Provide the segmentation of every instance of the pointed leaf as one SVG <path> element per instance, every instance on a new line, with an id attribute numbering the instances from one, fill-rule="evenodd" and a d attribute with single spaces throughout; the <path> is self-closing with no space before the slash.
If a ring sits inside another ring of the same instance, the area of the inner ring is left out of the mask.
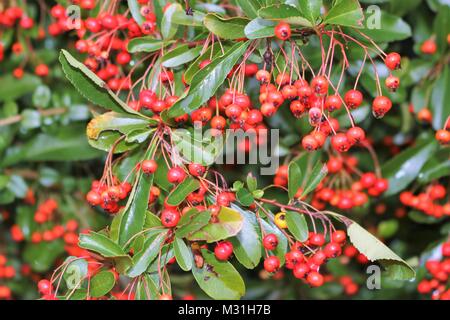
<path id="1" fill-rule="evenodd" d="M 174 248 L 174 252 L 176 259 L 177 262 L 181 269 L 185 271 L 189 271 L 192 269 L 193 263 L 193 257 L 192 250 L 185 244 L 184 240 L 177 237 L 175 237 L 173 244 Z"/>
<path id="2" fill-rule="evenodd" d="M 297 212 L 290 211 L 286 211 L 286 219 L 287 225 L 289 230 L 292 234 L 298 241 L 303 242 L 307 240 L 308 238 L 309 232 L 307 223 L 304 215 Z"/>

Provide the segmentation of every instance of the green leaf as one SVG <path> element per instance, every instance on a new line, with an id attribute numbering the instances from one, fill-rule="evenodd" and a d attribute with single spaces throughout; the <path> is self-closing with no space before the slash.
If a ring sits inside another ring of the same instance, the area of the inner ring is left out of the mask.
<path id="1" fill-rule="evenodd" d="M 298 241 L 303 242 L 307 240 L 309 235 L 308 226 L 304 215 L 297 212 L 290 211 L 286 211 L 286 219 L 287 225 L 289 230 L 292 234 Z"/>
<path id="2" fill-rule="evenodd" d="M 259 18 L 255 18 L 247 24 L 244 30 L 245 36 L 249 39 L 255 39 L 273 37 L 275 34 L 275 30 L 276 22 Z"/>
<path id="3" fill-rule="evenodd" d="M 134 38 L 130 40 L 129 41 L 127 45 L 127 51 L 131 53 L 143 52 L 147 52 L 148 53 L 157 51 L 164 47 L 167 43 L 161 40 L 155 39 L 154 37 L 150 36 L 146 36 L 142 37 Z"/>
<path id="4" fill-rule="evenodd" d="M 245 293 L 245 285 L 243 279 L 233 266 L 232 264 L 226 261 L 218 261 L 213 254 L 205 250 L 202 250 L 202 254 L 204 259 L 204 264 L 202 268 L 193 267 L 192 271 L 195 279 L 202 290 L 209 296 L 214 299 L 219 299 L 228 300 L 241 298 Z"/>
<path id="5" fill-rule="evenodd" d="M 448 39 L 447 41 L 448 34 L 448 30 L 450 30 L 450 7 L 448 3 L 445 5 L 440 5 L 437 15 L 434 19 L 433 24 L 433 30 L 436 35 L 436 42 L 438 49 L 438 53 L 439 51 L 442 55 L 448 47 Z M 447 66 L 448 68 L 448 63 Z"/>
<path id="6" fill-rule="evenodd" d="M 88 264 L 86 260 L 73 256 L 68 256 L 65 260 L 66 265 L 63 272 L 63 278 L 69 290 L 72 290 L 76 288 L 79 290 L 83 279 L 87 277 L 88 273 Z"/>
<path id="7" fill-rule="evenodd" d="M 408 213 L 408 217 L 413 221 L 416 223 L 425 224 L 436 224 L 442 222 L 443 218 L 439 219 L 433 216 L 426 215 L 425 213 L 414 210 L 413 210 Z"/>
<path id="8" fill-rule="evenodd" d="M 324 24 L 328 24 L 345 26 L 356 27 L 362 27 L 364 17 L 362 9 L 358 1 L 356 0 L 337 0 L 329 11 L 324 20 Z"/>
<path id="9" fill-rule="evenodd" d="M 442 177 L 450 175 L 450 165 L 449 150 L 444 149 L 439 151 L 425 163 L 420 172 L 417 179 L 418 182 L 423 185 L 427 184 Z"/>
<path id="10" fill-rule="evenodd" d="M 445 123 L 450 114 L 450 104 L 447 102 L 450 101 L 450 93 L 448 88 L 450 87 L 450 73 L 448 64 L 446 64 L 443 70 L 436 81 L 433 87 L 431 97 L 430 106 L 433 116 L 432 124 L 434 129 L 437 130 L 444 128 Z"/>
<path id="11" fill-rule="evenodd" d="M 259 225 L 255 213 L 241 209 L 239 206 L 232 204 L 230 207 L 240 213 L 243 219 L 243 223 L 241 231 L 234 237 L 230 239 L 233 245 L 233 252 L 240 263 L 248 269 L 254 269 L 259 264 L 262 254 L 261 238 Z"/>
<path id="12" fill-rule="evenodd" d="M 40 108 L 46 108 L 49 106 L 51 99 L 51 92 L 48 86 L 44 85 L 39 85 L 34 92 L 32 98 L 33 106 Z"/>
<path id="13" fill-rule="evenodd" d="M 90 296 L 96 298 L 104 296 L 112 290 L 115 284 L 115 279 L 113 273 L 109 271 L 101 271 L 92 278 L 90 282 L 89 292 Z"/>
<path id="14" fill-rule="evenodd" d="M 245 38 L 244 28 L 250 20 L 241 17 L 225 18 L 213 13 L 209 13 L 204 17 L 203 22 L 206 28 L 212 33 L 221 38 L 226 39 L 234 39 Z"/>
<path id="15" fill-rule="evenodd" d="M 248 190 L 252 192 L 256 190 L 258 185 L 257 182 L 257 180 L 250 172 L 247 176 L 246 180 L 247 184 Z"/>
<path id="16" fill-rule="evenodd" d="M 289 199 L 293 199 L 298 191 L 302 184 L 301 175 L 301 170 L 299 166 L 296 162 L 291 162 L 288 167 L 288 191 Z"/>
<path id="17" fill-rule="evenodd" d="M 27 94 L 32 93 L 41 84 L 41 80 L 39 77 L 25 73 L 21 79 L 18 79 L 13 76 L 12 73 L 4 74 L 0 79 L 1 86 L 0 87 L 0 102 L 8 101 L 12 101 Z"/>
<path id="18" fill-rule="evenodd" d="M 182 182 L 173 190 L 171 192 L 168 196 L 167 201 L 168 204 L 173 206 L 177 206 L 183 202 L 189 194 L 195 191 L 200 188 L 200 182 L 196 179 L 191 176 L 189 176 Z"/>
<path id="19" fill-rule="evenodd" d="M 321 162 L 317 162 L 314 166 L 310 174 L 307 175 L 305 182 L 305 187 L 302 193 L 303 198 L 305 196 L 315 189 L 319 183 L 323 180 L 323 178 L 327 175 L 328 171 L 326 164 L 322 164 Z"/>
<path id="20" fill-rule="evenodd" d="M 160 218 L 154 214 L 149 211 L 146 212 L 146 213 L 144 225 L 143 229 L 147 229 L 155 227 L 161 227 L 162 225 Z"/>
<path id="21" fill-rule="evenodd" d="M 30 239 L 30 237 L 36 226 L 36 224 L 34 220 L 34 212 L 32 207 L 28 206 L 18 206 L 16 210 L 16 218 L 15 222 L 20 228 L 23 234 L 26 239 Z"/>
<path id="22" fill-rule="evenodd" d="M 171 39 L 176 33 L 178 29 L 178 25 L 173 22 L 173 17 L 175 12 L 179 11 L 181 7 L 178 3 L 173 3 L 168 6 L 164 12 L 163 17 L 161 23 L 161 34 L 164 39 Z"/>
<path id="23" fill-rule="evenodd" d="M 162 58 L 162 66 L 166 68 L 174 68 L 190 62 L 198 57 L 203 47 L 200 46 L 189 49 L 189 45 L 182 45 L 164 54 Z"/>
<path id="24" fill-rule="evenodd" d="M 23 258 L 25 263 L 29 264 L 33 271 L 43 273 L 48 271 L 54 266 L 55 260 L 65 252 L 64 247 L 64 242 L 60 240 L 55 241 L 47 242 L 41 242 L 37 244 L 29 243 L 25 246 L 23 253 Z"/>
<path id="25" fill-rule="evenodd" d="M 297 0 L 298 2 L 298 8 L 303 16 L 310 21 L 312 25 L 315 25 L 317 20 L 320 16 L 320 11 L 322 4 L 322 0 Z"/>
<path id="26" fill-rule="evenodd" d="M 415 180 L 424 164 L 433 156 L 438 146 L 436 139 L 428 139 L 412 147 L 408 148 L 385 163 L 382 168 L 383 177 L 389 180 L 389 189 L 383 194 L 386 196 L 394 195 L 403 190 L 414 180 Z"/>
<path id="27" fill-rule="evenodd" d="M 77 60 L 66 50 L 62 49 L 59 58 L 60 63 L 67 78 L 82 95 L 93 103 L 109 110 L 120 112 L 125 112 L 139 115 L 139 113 L 133 110 L 127 105 L 107 87 L 106 83 L 90 70 L 82 63 Z"/>
<path id="28" fill-rule="evenodd" d="M 250 18 L 256 18 L 258 15 L 258 11 L 261 7 L 261 1 L 259 0 L 236 0 L 236 2 L 241 10 Z"/>
<path id="29" fill-rule="evenodd" d="M 133 278 L 138 276 L 145 272 L 151 263 L 158 255 L 162 246 L 162 245 L 166 238 L 168 230 L 163 230 L 163 231 L 155 236 L 155 235 L 150 236 L 145 240 L 144 245 L 142 250 L 133 256 L 132 261 L 132 267 L 128 270 L 127 275 Z"/>
<path id="30" fill-rule="evenodd" d="M 26 130 L 33 129 L 37 128 L 41 126 L 41 117 L 40 113 L 36 110 L 29 109 L 25 109 L 21 114 L 22 120 L 21 118 L 20 124 L 21 128 Z"/>
<path id="31" fill-rule="evenodd" d="M 128 7 L 134 20 L 135 20 L 137 24 L 142 25 L 145 20 L 143 16 L 141 15 L 140 10 L 140 6 L 137 0 L 127 0 Z"/>
<path id="32" fill-rule="evenodd" d="M 144 274 L 143 276 L 139 278 L 136 288 L 136 295 L 135 299 L 138 300 L 156 300 L 158 299 L 160 295 L 159 291 L 158 286 L 153 279 L 149 274 Z"/>
<path id="33" fill-rule="evenodd" d="M 299 25 L 308 27 L 312 27 L 312 24 L 302 14 L 296 7 L 290 5 L 284 4 L 276 4 L 261 8 L 258 12 L 258 17 L 268 20 L 283 21 L 295 25 Z"/>
<path id="34" fill-rule="evenodd" d="M 84 124 L 80 125 L 74 125 L 65 127 L 61 127 L 58 131 L 50 133 L 42 133 L 38 134 L 29 140 L 24 144 L 10 148 L 1 161 L 0 166 L 9 166 L 24 161 L 74 161 L 87 160 L 97 158 L 104 154 L 90 147 L 83 133 L 85 130 Z"/>
<path id="35" fill-rule="evenodd" d="M 117 257 L 126 256 L 125 252 L 123 251 L 121 247 L 106 236 L 100 233 L 92 232 L 88 234 L 79 234 L 79 247 L 90 250 L 98 253 L 104 257 L 109 258 Z"/>
<path id="36" fill-rule="evenodd" d="M 195 209 L 192 209 L 183 215 L 178 224 L 180 226 L 175 233 L 177 237 L 182 238 L 187 237 L 191 234 L 199 230 L 208 224 L 210 220 L 211 216 L 211 211 L 205 211 L 199 212 Z"/>
<path id="37" fill-rule="evenodd" d="M 218 222 L 210 223 L 201 229 L 188 236 L 187 239 L 193 241 L 206 241 L 210 243 L 222 240 L 236 235 L 242 229 L 243 223 L 243 219 L 241 215 L 236 211 L 226 207 L 222 207 L 218 215 Z"/>
<path id="38" fill-rule="evenodd" d="M 254 203 L 254 198 L 253 196 L 248 189 L 244 188 L 240 188 L 236 193 L 236 197 L 239 202 L 244 206 L 248 206 L 247 207 Z"/>
<path id="39" fill-rule="evenodd" d="M 192 134 L 189 130 L 180 128 L 178 129 L 172 130 L 172 140 L 174 147 L 183 158 L 192 163 L 197 163 L 206 166 L 212 165 L 223 150 L 227 137 L 221 136 L 213 137 L 207 133 L 201 136 L 204 140 L 199 140 L 197 131 Z"/>
<path id="40" fill-rule="evenodd" d="M 112 112 L 107 112 L 97 116 L 90 121 L 87 126 L 86 130 L 86 134 L 89 139 L 97 140 L 100 134 L 104 131 L 118 131 L 123 134 L 127 135 L 134 131 L 139 130 L 144 130 L 149 128 L 149 126 L 158 124 L 153 120 L 146 119 L 142 117 L 127 114 Z"/>
<path id="41" fill-rule="evenodd" d="M 179 4 L 174 4 L 176 5 L 176 9 L 172 16 L 172 22 L 176 24 L 188 26 L 202 26 L 203 24 L 203 19 L 205 15 L 204 13 L 197 10 L 194 10 L 193 15 L 187 15 L 185 9 Z"/>
<path id="42" fill-rule="evenodd" d="M 102 131 L 96 140 L 92 139 L 88 139 L 89 145 L 96 149 L 108 152 L 114 147 L 113 153 L 116 154 L 131 150 L 137 148 L 140 144 L 137 142 L 130 142 L 126 139 L 122 139 L 123 135 L 119 132 L 115 131 Z M 149 130 L 147 133 L 148 135 L 144 137 L 134 137 L 133 134 L 136 130 L 129 134 L 130 138 L 129 141 L 140 140 L 138 141 L 146 140 L 152 131 Z M 116 142 L 121 139 L 118 143 Z"/>
<path id="43" fill-rule="evenodd" d="M 144 225 L 146 213 L 148 205 L 151 187 L 153 183 L 153 175 L 144 174 L 140 169 L 135 182 L 124 211 L 120 226 L 119 237 L 119 244 L 123 246 L 136 234 L 142 230 Z M 152 145 L 147 152 L 144 159 L 149 159 L 152 157 L 155 145 Z"/>
<path id="44" fill-rule="evenodd" d="M 168 111 L 168 116 L 172 118 L 180 116 L 184 114 L 189 113 L 197 109 L 213 96 L 219 87 L 225 80 L 227 76 L 237 62 L 244 54 L 249 45 L 249 41 L 236 44 L 231 48 L 222 56 L 215 59 L 208 65 L 195 74 L 192 80 L 190 88 L 186 96 L 179 99 Z"/>
<path id="45" fill-rule="evenodd" d="M 389 238 L 395 235 L 398 230 L 399 226 L 398 220 L 396 219 L 391 219 L 380 222 L 378 226 L 378 235 L 383 238 Z"/>
<path id="46" fill-rule="evenodd" d="M 192 269 L 193 263 L 193 256 L 192 251 L 185 243 L 183 239 L 176 237 L 175 238 L 173 243 L 176 260 L 181 269 L 185 271 L 189 271 Z"/>
<path id="47" fill-rule="evenodd" d="M 406 39 L 411 36 L 411 29 L 409 25 L 401 18 L 383 11 L 380 11 L 380 18 L 379 22 L 381 27 L 375 26 L 371 20 L 372 18 L 370 15 L 366 20 L 363 28 L 358 30 L 363 33 L 369 37 L 376 42 L 387 42 L 398 41 Z M 367 40 L 360 36 L 361 39 Z M 351 33 L 359 34 L 355 32 Z"/>
<path id="48" fill-rule="evenodd" d="M 350 239 L 354 246 L 372 262 L 379 262 L 384 267 L 385 267 L 390 277 L 395 280 L 410 280 L 415 278 L 415 270 L 384 244 L 370 233 L 355 222 L 352 222 L 348 227 L 347 232 Z"/>

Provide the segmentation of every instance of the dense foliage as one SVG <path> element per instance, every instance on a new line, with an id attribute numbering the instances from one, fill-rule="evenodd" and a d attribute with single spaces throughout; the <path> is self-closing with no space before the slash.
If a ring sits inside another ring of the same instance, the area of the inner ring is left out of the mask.
<path id="1" fill-rule="evenodd" d="M 0 299 L 243 299 L 325 299 L 344 298 L 367 299 L 388 298 L 449 299 L 450 249 L 450 96 L 449 53 L 450 5 L 445 0 L 308 0 L 234 0 L 218 1 L 132 0 L 124 1 L 64 0 L 56 1 L 3 1 L 0 7 Z M 383 272 L 378 280 L 377 265 Z"/>

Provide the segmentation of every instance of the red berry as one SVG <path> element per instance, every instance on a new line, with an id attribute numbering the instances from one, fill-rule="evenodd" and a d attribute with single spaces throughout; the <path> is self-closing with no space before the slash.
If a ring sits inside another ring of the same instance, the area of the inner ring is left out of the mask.
<path id="1" fill-rule="evenodd" d="M 385 63 L 388 69 L 393 70 L 395 70 L 401 67 L 401 57 L 398 53 L 394 52 L 388 54 L 385 59 Z"/>
<path id="2" fill-rule="evenodd" d="M 180 219 L 180 215 L 178 211 L 175 209 L 169 208 L 167 208 L 163 210 L 161 214 L 161 221 L 164 226 L 168 228 L 170 228 L 175 227 Z"/>
<path id="3" fill-rule="evenodd" d="M 186 175 L 186 174 L 182 168 L 180 167 L 174 167 L 170 169 L 169 170 L 167 174 L 167 178 L 170 183 L 176 184 L 181 182 L 185 179 Z"/>
<path id="4" fill-rule="evenodd" d="M 324 280 L 323 276 L 319 273 L 315 271 L 313 271 L 309 273 L 306 280 L 312 287 L 319 287 L 323 285 L 324 281 Z"/>
<path id="5" fill-rule="evenodd" d="M 225 261 L 229 259 L 233 252 L 233 245 L 228 241 L 224 241 L 217 244 L 214 250 L 214 253 L 217 259 L 221 261 Z"/>
<path id="6" fill-rule="evenodd" d="M 189 164 L 188 168 L 191 175 L 196 177 L 201 176 L 205 173 L 206 169 L 205 167 L 199 164 L 195 163 L 190 163 L 192 164 Z"/>
<path id="7" fill-rule="evenodd" d="M 291 29 L 289 24 L 282 22 L 280 22 L 275 28 L 275 36 L 279 39 L 284 41 L 290 38 L 291 34 Z"/>
<path id="8" fill-rule="evenodd" d="M 52 285 L 49 280 L 43 279 L 38 282 L 38 288 L 39 292 L 43 295 L 47 295 L 51 294 L 52 290 L 53 290 Z"/>
<path id="9" fill-rule="evenodd" d="M 384 116 L 392 107 L 392 104 L 391 100 L 387 97 L 383 96 L 379 96 L 374 99 L 374 100 L 372 104 L 372 111 L 373 113 L 376 118 L 380 118 Z"/>
<path id="10" fill-rule="evenodd" d="M 263 245 L 265 249 L 270 250 L 275 250 L 278 244 L 278 239 L 276 235 L 274 234 L 267 234 L 263 239 Z"/>
<path id="11" fill-rule="evenodd" d="M 363 100 L 363 96 L 361 92 L 357 90 L 352 89 L 352 90 L 347 91 L 344 97 L 344 100 L 347 106 L 351 108 L 355 108 L 361 105 L 361 104 Z"/>
<path id="12" fill-rule="evenodd" d="M 152 174 L 157 170 L 158 166 L 156 161 L 154 160 L 145 160 L 141 162 L 141 167 L 142 171 L 146 174 Z"/>
<path id="13" fill-rule="evenodd" d="M 311 86 L 314 92 L 317 94 L 323 95 L 327 93 L 328 89 L 328 81 L 326 77 L 324 76 L 317 76 L 311 80 Z"/>
<path id="14" fill-rule="evenodd" d="M 363 129 L 359 127 L 351 127 L 346 133 L 346 135 L 351 144 L 354 144 L 363 141 L 365 138 L 365 133 Z"/>
<path id="15" fill-rule="evenodd" d="M 332 147 L 337 151 L 340 152 L 345 152 L 349 150 L 351 146 L 351 143 L 346 134 L 342 133 L 338 133 L 332 137 L 331 140 Z"/>
<path id="16" fill-rule="evenodd" d="M 332 241 L 336 243 L 343 244 L 346 240 L 346 234 L 345 232 L 341 230 L 336 230 L 338 231 L 333 232 L 331 238 Z"/>
<path id="17" fill-rule="evenodd" d="M 278 257 L 276 256 L 268 256 L 264 261 L 264 269 L 268 272 L 272 273 L 278 270 L 280 266 L 280 261 Z"/>

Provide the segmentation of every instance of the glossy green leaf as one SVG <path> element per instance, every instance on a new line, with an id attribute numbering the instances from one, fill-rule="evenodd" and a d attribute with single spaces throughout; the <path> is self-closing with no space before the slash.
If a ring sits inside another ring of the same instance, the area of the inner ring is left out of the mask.
<path id="1" fill-rule="evenodd" d="M 308 27 L 312 26 L 311 22 L 307 20 L 297 8 L 293 6 L 284 4 L 276 4 L 261 8 L 258 12 L 258 17 L 268 20 L 283 21 L 295 25 L 299 25 Z"/>
<path id="2" fill-rule="evenodd" d="M 435 155 L 428 160 L 422 168 L 418 176 L 417 181 L 423 185 L 427 184 L 442 177 L 450 175 L 450 151 L 444 148 L 436 153 Z"/>
<path id="3" fill-rule="evenodd" d="M 127 47 L 128 52 L 133 53 L 142 52 L 146 52 L 148 53 L 157 51 L 164 47 L 167 43 L 161 40 L 156 39 L 153 37 L 149 36 L 145 36 L 143 37 L 133 38 L 128 42 Z"/>
<path id="4" fill-rule="evenodd" d="M 77 60 L 67 51 L 62 49 L 59 58 L 63 70 L 66 76 L 74 86 L 82 95 L 93 103 L 109 110 L 120 112 L 125 112 L 133 114 L 139 114 L 127 105 L 116 95 L 108 88 L 106 83 L 90 70 L 82 63 Z"/>
<path id="5" fill-rule="evenodd" d="M 190 176 L 191 177 L 188 177 L 182 182 L 178 185 L 176 187 L 168 196 L 167 201 L 168 204 L 173 206 L 177 206 L 183 202 L 189 194 L 195 191 L 200 188 L 200 182 L 196 179 Z"/>
<path id="6" fill-rule="evenodd" d="M 23 258 L 26 263 L 30 266 L 33 271 L 41 273 L 47 272 L 53 267 L 56 260 L 59 257 L 65 252 L 64 247 L 64 243 L 61 239 L 49 242 L 41 242 L 36 244 L 28 243 L 25 247 L 23 251 Z"/>
<path id="7" fill-rule="evenodd" d="M 239 202 L 244 206 L 248 207 L 249 206 L 254 202 L 254 198 L 253 196 L 248 189 L 244 188 L 240 188 L 236 193 L 236 197 Z"/>
<path id="8" fill-rule="evenodd" d="M 387 196 L 393 195 L 405 189 L 418 175 L 423 166 L 434 154 L 438 145 L 436 139 L 430 139 L 411 147 L 408 148 L 385 163 L 382 168 L 383 177 L 389 180 L 389 188 L 384 195 Z"/>
<path id="9" fill-rule="evenodd" d="M 81 133 L 86 131 L 84 125 L 74 125 L 63 127 L 52 133 L 42 133 L 38 134 L 29 140 L 24 144 L 15 146 L 9 149 L 0 162 L 0 166 L 9 166 L 20 162 L 27 161 L 76 161 L 93 159 L 102 156 L 103 153 L 96 150 L 90 147 L 85 136 Z"/>
<path id="10" fill-rule="evenodd" d="M 196 232 L 208 224 L 210 220 L 211 216 L 211 211 L 204 211 L 200 212 L 191 209 L 183 215 L 178 224 L 179 228 L 175 231 L 176 236 L 180 238 L 188 237 L 192 233 Z"/>
<path id="11" fill-rule="evenodd" d="M 148 205 L 151 187 L 153 183 L 153 174 L 145 174 L 140 170 L 137 176 L 132 190 L 129 196 L 123 215 L 120 226 L 119 239 L 119 244 L 123 246 L 136 234 L 141 231 L 142 231 L 145 221 L 146 212 Z M 154 144 L 147 152 L 144 158 L 149 159 L 153 156 Z"/>
<path id="12" fill-rule="evenodd" d="M 241 231 L 234 237 L 230 239 L 233 245 L 233 253 L 240 263 L 248 269 L 253 269 L 258 265 L 262 256 L 262 251 L 260 229 L 255 213 L 249 211 L 243 210 L 236 205 L 232 204 L 230 207 L 240 213 L 243 218 L 243 223 Z"/>
<path id="13" fill-rule="evenodd" d="M 244 13 L 250 18 L 256 18 L 258 15 L 258 11 L 261 7 L 263 2 L 262 0 L 236 0 L 236 2 Z"/>
<path id="14" fill-rule="evenodd" d="M 100 233 L 92 232 L 88 234 L 79 234 L 79 247 L 98 253 L 104 257 L 109 258 L 124 256 L 126 255 L 122 248 L 118 244 L 114 242 L 106 236 Z"/>
<path id="15" fill-rule="evenodd" d="M 127 0 L 127 3 L 130 10 L 132 16 L 135 21 L 140 25 L 142 25 L 145 20 L 143 16 L 141 15 L 140 10 L 140 6 L 137 0 Z"/>
<path id="16" fill-rule="evenodd" d="M 414 269 L 378 239 L 355 222 L 353 222 L 347 227 L 347 232 L 350 239 L 354 246 L 372 262 L 379 262 L 386 270 L 390 278 L 397 280 L 410 280 L 415 278 L 415 273 Z"/>
<path id="17" fill-rule="evenodd" d="M 167 234 L 167 230 L 161 232 L 155 236 L 148 236 L 144 243 L 143 249 L 132 257 L 132 267 L 128 270 L 127 275 L 133 278 L 138 276 L 145 272 L 151 263 L 158 255 L 161 249 L 162 245 L 166 238 Z"/>
<path id="18" fill-rule="evenodd" d="M 108 271 L 101 271 L 93 277 L 92 278 L 90 282 L 89 292 L 90 296 L 96 298 L 104 296 L 112 290 L 115 284 L 115 278 L 112 272 Z"/>
<path id="19" fill-rule="evenodd" d="M 291 162 L 288 167 L 288 191 L 289 199 L 293 199 L 296 194 L 301 186 L 302 184 L 302 179 L 301 181 L 302 174 L 301 170 L 299 166 L 296 162 Z"/>
<path id="20" fill-rule="evenodd" d="M 369 15 L 364 24 L 364 27 L 358 30 L 371 38 L 374 42 L 389 42 L 403 40 L 409 38 L 411 35 L 411 29 L 409 25 L 401 18 L 383 11 L 380 11 L 379 21 L 374 16 L 373 18 Z M 379 22 L 379 25 L 374 24 Z"/>
<path id="21" fill-rule="evenodd" d="M 236 44 L 231 48 L 222 56 L 215 59 L 208 65 L 196 73 L 193 77 L 189 91 L 185 97 L 180 99 L 169 109 L 168 114 L 169 117 L 177 117 L 187 113 L 190 113 L 198 108 L 214 95 L 218 88 L 225 80 L 228 74 L 237 62 L 244 54 L 250 42 L 243 42 Z"/>
<path id="22" fill-rule="evenodd" d="M 229 18 L 224 18 L 214 13 L 210 13 L 204 17 L 203 22 L 206 28 L 211 32 L 217 36 L 224 39 L 234 39 L 245 38 L 244 28 L 248 24 L 249 20 L 244 18 L 237 17 Z"/>
<path id="23" fill-rule="evenodd" d="M 450 115 L 450 104 L 447 102 L 450 101 L 450 93 L 448 88 L 450 87 L 450 73 L 448 63 L 443 69 L 441 73 L 435 83 L 433 87 L 431 97 L 430 106 L 433 116 L 432 124 L 434 129 L 437 130 L 444 128 L 445 123 Z"/>
<path id="24" fill-rule="evenodd" d="M 177 262 L 181 269 L 185 271 L 189 271 L 192 269 L 193 263 L 193 256 L 192 251 L 185 243 L 183 239 L 176 237 L 175 238 L 173 244 L 175 257 Z"/>
<path id="25" fill-rule="evenodd" d="M 273 37 L 274 35 L 275 30 L 276 22 L 259 18 L 255 18 L 247 24 L 244 30 L 245 36 L 249 39 L 257 39 L 262 38 Z"/>
<path id="26" fill-rule="evenodd" d="M 17 79 L 10 73 L 8 74 L 4 73 L 0 78 L 0 83 L 2 84 L 0 87 L 0 102 L 8 101 L 12 101 L 27 94 L 32 93 L 41 84 L 41 80 L 39 77 L 26 73 L 25 73 L 21 79 Z"/>
<path id="27" fill-rule="evenodd" d="M 233 266 L 232 264 L 226 261 L 218 261 L 213 254 L 205 250 L 202 250 L 202 254 L 204 259 L 204 264 L 202 268 L 193 267 L 192 271 L 195 279 L 202 290 L 213 299 L 225 299 L 223 300 L 237 299 L 241 298 L 245 293 L 245 285 L 243 279 Z"/>
<path id="28" fill-rule="evenodd" d="M 180 9 L 180 5 L 176 3 L 173 3 L 168 6 L 164 12 L 161 23 L 161 33 L 164 39 L 170 39 L 176 34 L 178 27 L 178 25 L 173 22 L 173 19 L 174 13 Z"/>
<path id="29" fill-rule="evenodd" d="M 317 20 L 320 16 L 320 11 L 322 4 L 322 0 L 297 0 L 298 6 L 297 6 L 300 11 L 304 17 L 310 21 L 312 25 L 316 24 Z"/>
<path id="30" fill-rule="evenodd" d="M 243 219 L 241 215 L 236 211 L 226 207 L 222 207 L 217 217 L 218 221 L 210 223 L 204 227 L 190 235 L 187 238 L 192 241 L 205 241 L 210 243 L 222 240 L 237 235 L 242 228 L 243 224 Z"/>
<path id="31" fill-rule="evenodd" d="M 182 45 L 174 49 L 165 53 L 162 59 L 162 66 L 168 68 L 172 68 L 177 67 L 190 62 L 198 57 L 203 47 L 195 47 L 190 49 L 188 45 Z"/>
<path id="32" fill-rule="evenodd" d="M 309 235 L 308 226 L 304 215 L 297 212 L 290 211 L 286 211 L 286 219 L 287 225 L 289 230 L 292 234 L 298 241 L 303 242 L 307 240 Z"/>
<path id="33" fill-rule="evenodd" d="M 338 25 L 342 26 L 359 27 L 363 27 L 363 21 L 364 17 L 363 12 L 358 0 L 337 0 L 329 11 L 324 20 L 324 24 Z"/>
<path id="34" fill-rule="evenodd" d="M 328 171 L 326 164 L 320 163 L 322 162 L 317 162 L 314 166 L 311 172 L 308 174 L 306 176 L 304 184 L 304 189 L 302 193 L 303 197 L 307 195 L 316 188 L 323 179 L 327 175 Z"/>

